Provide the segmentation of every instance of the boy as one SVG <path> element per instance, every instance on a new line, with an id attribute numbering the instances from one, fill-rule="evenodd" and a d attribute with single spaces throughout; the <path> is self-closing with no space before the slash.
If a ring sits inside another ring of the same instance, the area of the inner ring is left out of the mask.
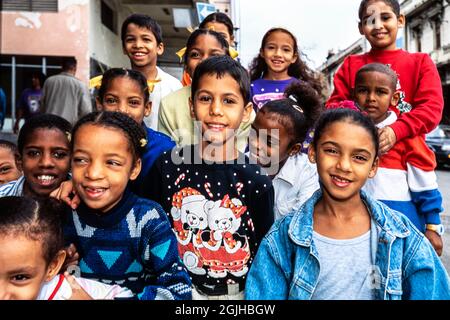
<path id="1" fill-rule="evenodd" d="M 443 228 L 439 215 L 443 210 L 442 205 L 442 196 L 438 189 L 437 178 L 434 171 L 436 164 L 434 153 L 427 146 L 422 135 L 410 138 L 406 138 L 396 143 L 393 148 L 380 157 L 379 168 L 376 176 L 368 180 L 364 188 L 371 195 L 393 209 L 401 212 L 407 216 L 413 223 L 430 241 L 439 256 L 441 255 L 443 246 L 442 239 Z M 399 100 L 399 93 L 396 89 L 397 77 L 394 71 L 384 64 L 372 63 L 360 68 L 356 74 L 355 81 L 354 100 L 368 115 L 374 122 L 379 129 L 394 124 L 398 117 L 393 111 L 389 111 L 389 107 L 395 107 Z"/>
<path id="2" fill-rule="evenodd" d="M 6 140 L 0 139 L 0 186 L 13 181 L 17 180 L 22 174 L 20 163 L 19 161 L 20 157 L 17 146 L 13 143 Z"/>
<path id="3" fill-rule="evenodd" d="M 164 47 L 161 28 L 156 21 L 147 15 L 139 14 L 132 14 L 122 23 L 121 35 L 123 50 L 124 54 L 129 57 L 132 69 L 143 73 L 149 83 L 149 88 L 153 88 L 150 98 L 152 102 L 152 110 L 150 115 L 144 119 L 145 124 L 153 130 L 157 130 L 157 126 L 159 107 L 161 99 L 168 94 L 181 88 L 182 86 L 180 81 L 157 67 L 157 58 L 162 55 L 164 51 Z"/>
<path id="4" fill-rule="evenodd" d="M 193 78 L 190 105 L 192 116 L 201 123 L 203 139 L 200 144 L 176 148 L 160 157 L 155 163 L 147 177 L 143 191 L 145 195 L 160 203 L 169 216 L 178 241 L 180 255 L 192 278 L 193 286 L 193 299 L 243 299 L 246 276 L 258 245 L 273 222 L 273 188 L 269 177 L 261 174 L 259 167 L 250 163 L 248 158 L 237 150 L 236 141 L 236 131 L 242 123 L 249 122 L 252 109 L 252 104 L 250 100 L 250 81 L 246 70 L 229 56 L 219 56 L 206 59 L 196 67 Z"/>
<path id="5" fill-rule="evenodd" d="M 401 95 L 397 108 L 400 115 L 397 121 L 382 129 L 380 133 L 380 152 L 385 153 L 398 141 L 428 133 L 438 125 L 441 118 L 444 104 L 441 82 L 436 66 L 426 53 L 409 53 L 396 47 L 397 30 L 405 25 L 405 18 L 400 12 L 400 6 L 397 0 L 363 0 L 360 5 L 359 12 L 360 21 L 358 25 L 360 33 L 365 36 L 372 48 L 368 53 L 360 55 L 354 55 L 347 57 L 343 64 L 334 77 L 334 91 L 327 102 L 327 108 L 351 97 L 351 91 L 354 87 L 355 75 L 358 69 L 368 63 L 377 62 L 389 65 L 398 75 L 397 89 Z"/>

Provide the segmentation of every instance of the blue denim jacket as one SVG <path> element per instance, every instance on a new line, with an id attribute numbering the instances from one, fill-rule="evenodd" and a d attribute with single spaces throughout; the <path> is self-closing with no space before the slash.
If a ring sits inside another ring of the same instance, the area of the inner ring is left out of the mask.
<path id="1" fill-rule="evenodd" d="M 369 197 L 361 190 L 361 196 L 367 206 L 378 231 L 378 241 L 375 260 L 376 298 L 381 300 L 414 299 L 450 299 L 450 279 L 443 265 L 429 241 L 416 229 L 406 216 Z M 297 299 L 306 300 L 311 299 L 319 278 L 320 266 L 320 259 L 313 240 L 313 213 L 315 205 L 323 195 L 319 189 L 301 208 L 280 220 L 276 221 L 261 243 L 247 279 L 245 293 L 246 299 Z"/>

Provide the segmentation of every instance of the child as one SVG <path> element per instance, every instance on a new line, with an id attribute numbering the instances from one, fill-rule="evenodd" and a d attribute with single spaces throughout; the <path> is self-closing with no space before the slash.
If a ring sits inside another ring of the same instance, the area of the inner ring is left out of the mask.
<path id="1" fill-rule="evenodd" d="M 176 91 L 182 87 L 181 82 L 158 67 L 157 66 L 157 57 L 162 55 L 164 51 L 164 47 L 161 28 L 155 20 L 148 16 L 143 14 L 132 14 L 122 23 L 121 35 L 123 50 L 124 54 L 129 57 L 132 69 L 141 72 L 152 85 L 150 100 L 152 103 L 151 115 L 145 117 L 144 121 L 147 126 L 153 130 L 157 130 L 158 116 L 161 99 L 172 92 Z"/>
<path id="2" fill-rule="evenodd" d="M 317 165 L 321 188 L 298 211 L 276 222 L 261 244 L 246 283 L 246 299 L 257 299 L 374 300 L 450 299 L 450 278 L 430 243 L 405 216 L 368 196 L 361 189 L 367 179 L 375 177 L 378 161 L 377 155 L 379 143 L 377 130 L 370 119 L 359 112 L 347 109 L 336 109 L 325 112 L 317 122 L 313 143 L 309 150 L 309 159 Z"/>
<path id="3" fill-rule="evenodd" d="M 0 189 L 0 197 L 9 196 L 15 196 L 48 197 L 50 193 L 59 187 L 61 183 L 67 179 L 70 168 L 70 138 L 71 124 L 63 118 L 52 114 L 40 114 L 32 117 L 24 124 L 19 133 L 18 140 L 18 148 L 20 156 L 19 164 L 23 171 L 23 175 L 17 180 L 4 185 Z"/>
<path id="4" fill-rule="evenodd" d="M 313 88 L 304 82 L 295 82 L 286 89 L 285 94 L 287 98 L 268 102 L 260 109 L 252 126 L 253 131 L 256 135 L 250 135 L 250 153 L 260 166 L 264 167 L 271 177 L 275 192 L 275 200 L 274 211 L 276 220 L 296 209 L 312 195 L 319 187 L 316 165 L 310 163 L 306 154 L 300 152 L 309 128 L 313 127 L 322 109 L 320 98 Z"/>
<path id="5" fill-rule="evenodd" d="M 442 204 L 442 197 L 438 189 L 437 178 L 434 171 L 436 164 L 434 153 L 427 146 L 423 136 L 417 136 L 412 138 L 407 138 L 396 143 L 393 148 L 380 157 L 379 169 L 377 175 L 366 183 L 365 188 L 368 194 L 392 208 L 406 215 L 417 228 L 426 235 L 440 256 L 442 250 L 441 232 L 443 229 L 439 215 L 443 211 Z M 399 99 L 399 93 L 396 89 L 397 77 L 394 71 L 384 64 L 374 63 L 363 66 L 357 71 L 355 80 L 354 99 L 361 109 L 366 112 L 376 125 L 380 129 L 395 122 L 397 117 L 393 111 L 389 111 L 390 107 L 396 105 Z"/>
<path id="6" fill-rule="evenodd" d="M 65 235 L 67 243 L 74 243 L 81 257 L 80 263 L 81 273 L 84 277 L 98 279 L 102 282 L 115 284 L 119 283 L 128 288 L 141 299 L 190 299 L 191 293 L 189 276 L 179 260 L 176 241 L 165 213 L 157 203 L 137 197 L 126 188 L 129 181 L 138 178 L 141 166 L 141 157 L 145 150 L 146 142 L 144 129 L 133 120 L 122 113 L 105 111 L 92 113 L 79 120 L 73 130 L 73 140 L 72 179 L 76 193 L 82 201 L 65 228 Z"/>
<path id="7" fill-rule="evenodd" d="M 128 298 L 134 296 L 128 289 L 113 285 L 113 286 L 82 278 L 74 278 L 73 276 L 58 274 L 65 259 L 66 253 L 63 247 L 64 242 L 62 226 L 62 222 L 67 210 L 56 200 L 51 198 L 35 199 L 24 197 L 2 197 L 0 201 L 0 300 L 56 300 L 79 299 L 103 299 Z"/>
<path id="8" fill-rule="evenodd" d="M 250 100 L 250 83 L 246 70 L 229 56 L 210 57 L 198 65 L 193 76 L 192 89 L 193 94 L 190 103 L 192 116 L 201 123 L 204 137 L 201 144 L 176 148 L 170 153 L 164 154 L 156 161 L 147 178 L 143 194 L 161 203 L 164 209 L 169 212 L 173 229 L 177 237 L 179 253 L 190 274 L 194 286 L 192 299 L 242 299 L 245 281 L 248 270 L 260 241 L 273 222 L 273 189 L 270 179 L 261 173 L 259 167 L 249 163 L 249 159 L 237 151 L 235 142 L 236 136 L 235 132 L 241 124 L 249 121 L 252 108 Z"/>
<path id="9" fill-rule="evenodd" d="M 191 87 L 187 86 L 169 95 L 162 100 L 159 117 L 158 130 L 170 136 L 179 146 L 195 144 L 201 138 L 197 135 L 199 130 L 194 131 L 194 121 L 191 115 L 188 101 L 191 96 Z M 185 69 L 191 77 L 192 76 L 198 64 L 209 57 L 221 55 L 229 55 L 229 45 L 221 35 L 215 31 L 203 29 L 198 29 L 191 34 L 187 42 L 187 48 L 184 57 Z M 247 139 L 249 134 L 251 122 L 254 120 L 254 114 L 249 122 L 241 124 L 238 136 L 238 146 L 239 150 L 244 151 L 247 146 Z"/>
<path id="10" fill-rule="evenodd" d="M 255 57 L 250 66 L 251 86 L 251 95 L 255 110 L 259 111 L 266 102 L 283 98 L 283 93 L 286 87 L 294 81 L 299 80 L 309 83 L 320 95 L 322 91 L 322 87 L 314 72 L 307 67 L 306 63 L 301 60 L 296 37 L 288 30 L 281 28 L 273 28 L 266 32 L 262 40 L 260 51 L 257 57 Z"/>
<path id="11" fill-rule="evenodd" d="M 138 190 L 138 185 L 141 183 L 156 159 L 165 151 L 172 149 L 176 144 L 166 135 L 147 127 L 144 122 L 144 118 L 150 114 L 151 110 L 152 104 L 149 100 L 149 91 L 145 77 L 141 73 L 137 71 L 119 68 L 112 68 L 105 72 L 103 76 L 102 83 L 97 95 L 97 109 L 100 111 L 118 111 L 126 114 L 132 118 L 139 124 L 143 125 L 147 134 L 147 143 L 145 151 L 142 158 L 142 165 L 141 172 L 136 180 L 131 183 L 132 190 Z"/>
<path id="12" fill-rule="evenodd" d="M 19 163 L 19 155 L 17 147 L 14 143 L 6 140 L 0 139 L 0 186 L 12 181 L 17 180 L 22 174 L 21 169 Z"/>
<path id="13" fill-rule="evenodd" d="M 343 100 L 351 99 L 351 92 L 354 87 L 355 74 L 365 64 L 376 62 L 389 65 L 398 75 L 397 89 L 400 93 L 400 100 L 397 107 L 397 111 L 400 115 L 397 121 L 382 129 L 380 135 L 380 153 L 385 153 L 399 141 L 428 133 L 438 125 L 441 118 L 444 104 L 440 78 L 436 67 L 427 53 L 410 53 L 396 47 L 396 40 L 398 29 L 403 27 L 405 23 L 405 18 L 400 12 L 400 6 L 397 0 L 363 0 L 360 5 L 359 12 L 359 29 L 369 42 L 372 48 L 368 53 L 360 55 L 353 55 L 346 58 L 343 64 L 334 77 L 334 91 L 327 103 L 327 107 Z"/>

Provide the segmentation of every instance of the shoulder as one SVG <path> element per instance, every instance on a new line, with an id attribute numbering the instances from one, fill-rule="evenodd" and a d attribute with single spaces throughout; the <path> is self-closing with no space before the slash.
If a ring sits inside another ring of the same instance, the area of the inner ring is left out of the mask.
<path id="1" fill-rule="evenodd" d="M 166 218 L 165 217 L 166 215 L 160 204 L 152 200 L 145 198 L 138 197 L 138 198 L 133 207 L 131 212 L 137 217 L 149 217 L 149 220 Z"/>
<path id="2" fill-rule="evenodd" d="M 154 143 L 159 144 L 159 143 L 170 144 L 173 146 L 175 146 L 175 144 L 169 136 L 161 132 L 154 130 L 150 128 L 146 127 L 148 140 L 152 140 Z"/>
<path id="3" fill-rule="evenodd" d="M 179 103 L 182 102 L 183 104 L 187 104 L 187 99 L 190 97 L 191 93 L 191 88 L 192 87 L 188 86 L 187 87 L 183 87 L 169 94 L 162 99 L 162 103 L 166 104 L 167 105 L 172 105 L 178 108 L 179 106 L 180 105 L 173 105 L 175 103 Z"/>
<path id="4" fill-rule="evenodd" d="M 173 89 L 175 90 L 181 88 L 182 86 L 181 82 L 176 78 L 163 70 L 161 68 L 157 67 L 158 71 L 158 75 L 160 76 L 161 80 L 163 83 L 163 85 L 167 85 Z"/>
<path id="5" fill-rule="evenodd" d="M 25 176 L 21 176 L 18 180 L 12 181 L 0 187 L 0 197 L 13 196 L 21 196 L 21 186 L 23 185 L 24 177 Z"/>

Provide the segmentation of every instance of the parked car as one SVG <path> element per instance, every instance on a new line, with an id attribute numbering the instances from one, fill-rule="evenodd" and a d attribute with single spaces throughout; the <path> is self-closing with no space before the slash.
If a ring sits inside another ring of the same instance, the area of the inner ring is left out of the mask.
<path id="1" fill-rule="evenodd" d="M 426 142 L 430 149 L 434 151 L 436 158 L 438 166 L 439 167 L 446 165 L 450 165 L 450 126 L 440 125 L 432 131 L 426 135 Z"/>

